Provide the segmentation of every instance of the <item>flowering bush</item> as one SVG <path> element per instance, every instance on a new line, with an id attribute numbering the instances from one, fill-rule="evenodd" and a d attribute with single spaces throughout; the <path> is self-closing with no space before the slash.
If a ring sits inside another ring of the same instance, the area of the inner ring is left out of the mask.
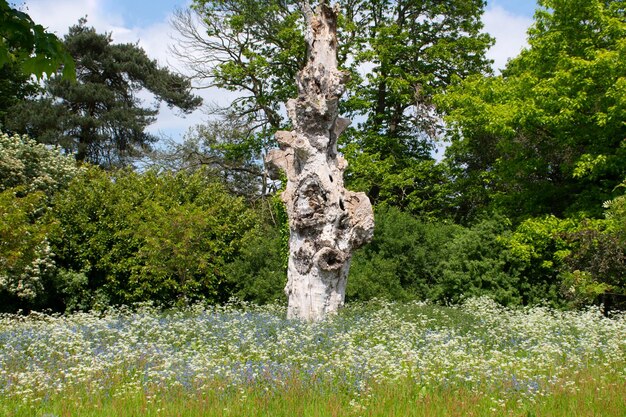
<path id="1" fill-rule="evenodd" d="M 47 237 L 54 224 L 41 217 L 42 201 L 45 197 L 42 192 L 36 192 L 20 197 L 16 196 L 16 189 L 8 189 L 0 192 L 0 253 L 0 298 L 4 302 L 0 309 L 12 310 L 10 300 L 15 298 L 29 302 L 35 299 L 43 290 L 42 276 L 53 267 L 52 256 Z M 2 297 L 3 293 L 9 297 Z"/>
<path id="2" fill-rule="evenodd" d="M 62 154 L 60 148 L 43 145 L 26 136 L 14 135 L 10 136 L 5 133 L 0 132 L 0 191 L 19 186 L 23 186 L 26 192 L 38 190 L 48 193 L 58 190 L 66 185 L 76 174 L 79 170 L 73 157 Z"/>
<path id="3" fill-rule="evenodd" d="M 31 139 L 26 136 L 10 135 L 0 132 L 0 216 L 2 220 L 0 227 L 0 310 L 11 310 L 31 306 L 35 299 L 44 293 L 44 276 L 54 268 L 53 257 L 48 238 L 56 222 L 45 215 L 49 205 L 49 197 L 55 192 L 65 187 L 79 171 L 72 157 L 63 155 L 58 148 L 50 148 Z"/>

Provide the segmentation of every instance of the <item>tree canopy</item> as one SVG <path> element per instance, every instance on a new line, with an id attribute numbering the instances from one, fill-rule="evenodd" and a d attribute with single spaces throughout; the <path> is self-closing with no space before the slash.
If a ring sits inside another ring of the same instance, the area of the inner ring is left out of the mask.
<path id="1" fill-rule="evenodd" d="M 348 116 L 358 121 L 357 129 L 350 130 L 342 146 L 352 166 L 346 177 L 351 186 L 367 192 L 374 201 L 385 201 L 417 210 L 436 211 L 424 201 L 430 198 L 444 200 L 441 184 L 446 181 L 444 172 L 434 168 L 434 187 L 425 173 L 434 167 L 430 156 L 439 121 L 431 96 L 447 87 L 454 74 L 461 77 L 490 70 L 484 53 L 493 41 L 482 29 L 481 17 L 485 3 L 481 0 L 463 1 L 365 1 L 347 0 L 339 2 L 339 64 L 352 75 L 341 107 Z M 284 102 L 297 94 L 293 82 L 297 71 L 304 66 L 305 54 L 302 14 L 296 1 L 196 0 L 191 11 L 179 11 L 173 22 L 181 37 L 177 55 L 187 60 L 190 69 L 209 84 L 241 93 L 227 111 L 236 115 L 247 127 L 262 154 L 274 146 L 273 133 L 288 124 L 281 109 Z M 397 186 L 383 179 L 393 177 L 404 184 Z M 378 168 L 379 174 L 371 170 L 372 160 Z"/>
<path id="2" fill-rule="evenodd" d="M 473 77 L 459 83 L 446 94 L 439 97 L 439 104 L 447 111 L 452 143 L 447 155 L 452 165 L 457 168 L 457 184 L 463 192 L 460 204 L 467 213 L 486 203 L 500 207 L 514 217 L 548 214 L 558 215 L 579 213 L 595 216 L 600 215 L 602 202 L 616 196 L 615 188 L 626 175 L 626 3 L 622 0 L 541 0 L 534 24 L 529 32 L 529 47 L 509 62 L 502 74 L 496 77 Z"/>
<path id="3" fill-rule="evenodd" d="M 62 146 L 66 151 L 75 155 L 78 161 L 87 161 L 109 167 L 129 164 L 131 158 L 139 155 L 159 138 L 145 131 L 146 127 L 153 123 L 158 112 L 158 103 L 164 101 L 169 107 L 176 107 L 186 114 L 201 105 L 201 99 L 190 92 L 191 86 L 189 80 L 158 65 L 156 61 L 150 59 L 140 47 L 134 44 L 114 44 L 110 34 L 99 34 L 93 28 L 87 27 L 84 19 L 70 29 L 64 40 L 64 45 L 76 61 L 77 81 L 72 82 L 60 77 L 52 77 L 46 80 L 44 94 L 40 97 L 17 104 L 6 121 L 6 126 L 13 131 L 26 133 L 42 142 Z M 138 92 L 145 90 L 153 93 L 157 104 L 147 107 L 138 97 Z"/>
<path id="4" fill-rule="evenodd" d="M 49 77 L 61 69 L 64 77 L 72 80 L 75 76 L 75 69 L 73 59 L 61 42 L 55 35 L 47 32 L 44 27 L 34 22 L 27 13 L 18 10 L 10 6 L 6 0 L 0 0 L 0 69 L 6 65 L 15 64 L 19 66 L 22 72 L 35 75 L 39 79 L 46 73 Z"/>

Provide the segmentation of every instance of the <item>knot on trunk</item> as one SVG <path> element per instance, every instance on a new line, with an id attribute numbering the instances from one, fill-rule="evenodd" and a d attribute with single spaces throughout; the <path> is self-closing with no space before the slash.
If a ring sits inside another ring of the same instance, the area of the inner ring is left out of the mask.
<path id="1" fill-rule="evenodd" d="M 293 206 L 295 216 L 292 216 L 294 222 L 294 226 L 302 228 L 306 228 L 316 226 L 322 226 L 323 220 L 327 206 L 327 192 L 322 185 L 317 175 L 312 175 L 304 178 L 297 189 Z"/>
<path id="2" fill-rule="evenodd" d="M 347 257 L 344 253 L 336 249 L 328 247 L 324 247 L 317 252 L 314 259 L 314 263 L 316 263 L 321 270 L 328 271 L 336 271 L 342 269 L 346 261 Z"/>

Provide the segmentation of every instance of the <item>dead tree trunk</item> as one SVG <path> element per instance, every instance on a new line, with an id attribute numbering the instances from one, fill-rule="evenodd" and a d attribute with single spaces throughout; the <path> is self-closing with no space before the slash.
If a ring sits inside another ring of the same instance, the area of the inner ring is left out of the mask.
<path id="1" fill-rule="evenodd" d="M 306 1 L 303 7 L 307 22 L 308 62 L 297 76 L 298 98 L 288 100 L 287 110 L 295 130 L 276 132 L 276 138 L 280 148 L 272 150 L 267 157 L 269 163 L 283 170 L 287 177 L 286 190 L 281 194 L 287 208 L 290 230 L 290 253 L 288 267 L 288 280 L 285 290 L 288 297 L 288 317 L 311 321 L 320 320 L 330 313 L 337 311 L 343 304 L 352 251 L 370 240 L 373 234 L 374 224 L 372 207 L 366 194 L 347 191 L 343 185 L 343 173 L 347 165 L 346 160 L 337 153 L 337 139 L 351 121 L 338 117 L 338 101 L 345 88 L 347 74 L 337 69 L 336 11 L 322 1 L 314 14 Z"/>

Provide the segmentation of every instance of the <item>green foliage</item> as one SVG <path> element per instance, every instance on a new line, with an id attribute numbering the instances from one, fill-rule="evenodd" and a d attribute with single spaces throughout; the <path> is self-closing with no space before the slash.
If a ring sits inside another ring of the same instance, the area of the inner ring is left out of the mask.
<path id="1" fill-rule="evenodd" d="M 223 300 L 226 297 L 234 297 L 240 300 L 261 304 L 273 303 L 285 301 L 284 289 L 287 279 L 287 272 L 289 252 L 289 230 L 287 213 L 284 204 L 280 198 L 280 192 L 258 200 L 255 209 L 257 215 L 255 227 L 250 230 L 243 242 L 239 255 L 226 265 L 224 284 L 221 288 Z"/>
<path id="2" fill-rule="evenodd" d="M 262 157 L 262 150 L 254 145 L 256 139 L 247 135 L 247 129 L 241 126 L 234 120 L 220 120 L 190 128 L 183 143 L 171 141 L 165 149 L 156 150 L 149 155 L 151 167 L 175 171 L 182 170 L 190 172 L 200 169 L 209 170 L 217 177 L 221 178 L 227 189 L 233 194 L 243 196 L 251 200 L 265 196 L 268 192 L 271 185 L 266 173 L 259 167 L 258 162 Z"/>
<path id="3" fill-rule="evenodd" d="M 570 254 L 571 245 L 565 237 L 566 231 L 575 230 L 575 222 L 551 217 L 544 219 L 531 219 L 514 228 L 508 218 L 495 214 L 487 216 L 468 227 L 436 221 L 420 219 L 394 208 L 379 207 L 376 211 L 376 228 L 373 241 L 354 254 L 346 296 L 350 300 L 367 300 L 375 297 L 402 300 L 417 298 L 443 302 L 456 302 L 466 297 L 486 295 L 506 305 L 529 305 L 545 302 L 560 306 L 564 304 L 561 296 L 563 259 Z"/>
<path id="4" fill-rule="evenodd" d="M 191 94 L 189 80 L 157 65 L 156 61 L 150 59 L 141 48 L 134 44 L 112 44 L 111 34 L 97 34 L 94 29 L 86 27 L 83 18 L 78 25 L 71 27 L 63 43 L 75 59 L 78 72 L 77 83 L 56 77 L 51 78 L 45 81 L 45 95 L 41 98 L 25 101 L 15 106 L 5 124 L 10 130 L 27 133 L 41 142 L 63 146 L 66 152 L 75 154 L 77 161 L 87 161 L 109 167 L 127 164 L 158 139 L 145 131 L 145 127 L 154 122 L 159 107 L 144 107 L 136 96 L 140 91 L 147 90 L 154 94 L 157 104 L 163 101 L 188 113 L 200 105 L 201 99 Z"/>
<path id="5" fill-rule="evenodd" d="M 36 308 L 45 304 L 48 297 L 46 292 L 49 280 L 56 272 L 51 249 L 48 238 L 55 228 L 57 222 L 46 215 L 51 197 L 69 183 L 79 172 L 73 158 L 60 154 L 59 149 L 46 147 L 25 136 L 15 135 L 11 136 L 0 132 L 0 219 L 0 301 L 2 311 L 14 311 L 20 308 Z"/>
<path id="6" fill-rule="evenodd" d="M 54 227 L 54 223 L 41 216 L 45 208 L 45 194 L 39 191 L 26 194 L 23 189 L 17 188 L 0 191 L 0 253 L 0 300 L 2 300 L 0 311 L 13 311 L 21 307 L 32 307 L 37 298 L 41 296 L 44 290 L 45 275 L 51 271 L 54 267 L 51 250 L 47 237 Z"/>
<path id="7" fill-rule="evenodd" d="M 11 108 L 23 100 L 36 94 L 40 89 L 39 84 L 31 79 L 31 75 L 24 72 L 20 66 L 16 63 L 8 63 L 0 67 L 0 130 L 6 130 L 5 124 L 7 118 L 11 117 Z"/>
<path id="8" fill-rule="evenodd" d="M 64 79 L 75 79 L 75 68 L 73 59 L 58 38 L 53 34 L 46 32 L 42 26 L 33 22 L 28 14 L 10 7 L 6 0 L 0 0 L 0 70 L 6 65 L 17 64 L 25 74 L 32 74 L 41 79 L 44 74 L 51 76 L 61 69 Z"/>
<path id="9" fill-rule="evenodd" d="M 344 149 L 345 156 L 350 162 L 345 178 L 349 188 L 358 191 L 365 191 L 373 204 L 396 207 L 424 218 L 439 219 L 447 217 L 451 212 L 453 187 L 447 166 L 430 159 L 406 159 L 400 162 L 393 157 L 377 153 L 373 154 L 365 152 L 356 144 L 349 144 Z"/>
<path id="10" fill-rule="evenodd" d="M 542 218 L 532 218 L 523 222 L 518 226 L 508 242 L 512 252 L 520 261 L 529 268 L 538 270 L 540 275 L 545 272 L 553 270 L 555 265 L 559 265 L 562 258 L 568 254 L 568 247 L 561 234 L 573 231 L 576 226 L 576 222 L 571 219 L 562 220 L 554 216 L 547 216 Z M 551 254 L 562 254 L 556 258 Z"/>
<path id="11" fill-rule="evenodd" d="M 607 229 L 612 232 L 621 233 L 626 234 L 626 193 L 623 192 L 626 190 L 626 180 L 615 188 L 624 194 L 606 202 L 602 206 L 606 209 L 605 214 L 607 221 Z"/>
<path id="12" fill-rule="evenodd" d="M 562 291 L 572 305 L 577 307 L 592 304 L 598 300 L 604 294 L 612 290 L 612 287 L 602 282 L 598 282 L 593 278 L 592 274 L 585 271 L 575 270 L 572 272 L 563 272 Z"/>
<path id="13" fill-rule="evenodd" d="M 537 301 L 543 299 L 553 302 L 560 303 L 561 277 L 560 273 L 564 266 L 563 261 L 570 253 L 571 247 L 564 235 L 575 231 L 579 227 L 576 219 L 560 219 L 554 216 L 547 216 L 542 218 L 531 218 L 518 225 L 506 241 L 508 248 L 517 261 L 524 280 L 520 282 L 520 290 L 527 294 L 528 299 Z"/>
<path id="14" fill-rule="evenodd" d="M 448 123 L 453 144 L 448 151 L 448 157 L 457 170 L 459 190 L 469 190 L 467 199 L 461 194 L 462 204 L 467 212 L 473 212 L 476 204 L 491 203 L 515 219 L 548 214 L 600 216 L 600 202 L 616 197 L 613 188 L 625 177 L 626 149 L 624 144 L 626 112 L 626 18 L 623 0 L 546 0 L 538 2 L 540 6 L 529 34 L 529 47 L 509 63 L 500 77 L 473 77 L 459 84 L 437 100 L 441 108 L 448 113 Z"/>
<path id="15" fill-rule="evenodd" d="M 422 215 L 432 215 L 447 207 L 446 189 L 448 178 L 444 168 L 436 166 L 430 155 L 437 129 L 438 116 L 431 102 L 433 94 L 441 91 L 450 83 L 453 73 L 461 77 L 489 70 L 485 52 L 493 40 L 482 29 L 481 16 L 485 4 L 483 0 L 421 1 L 350 1 L 339 1 L 339 64 L 352 75 L 341 108 L 352 118 L 363 121 L 356 129 L 349 130 L 340 141 L 349 161 L 348 186 L 367 192 L 373 201 L 396 205 Z M 266 150 L 275 145 L 272 135 L 277 129 L 286 127 L 288 123 L 280 109 L 284 102 L 296 96 L 295 77 L 307 58 L 303 34 L 304 22 L 297 1 L 195 0 L 191 8 L 203 23 L 201 29 L 195 26 L 192 12 L 179 12 L 174 24 L 182 38 L 178 53 L 201 78 L 211 75 L 209 83 L 242 94 L 226 112 L 246 121 L 248 129 L 257 130 L 247 145 Z M 191 48 L 198 50 L 202 57 L 191 56 L 186 52 Z M 205 31 L 206 37 L 198 36 Z M 363 77 L 364 68 L 369 70 Z"/>
<path id="16" fill-rule="evenodd" d="M 380 207 L 376 211 L 375 223 L 376 227 L 372 242 L 355 253 L 352 262 L 346 295 L 348 300 L 367 300 L 373 298 L 397 299 L 426 298 L 430 297 L 438 280 L 438 265 L 446 257 L 445 244 L 463 228 L 451 224 L 426 222 L 393 207 L 385 208 Z"/>
<path id="17" fill-rule="evenodd" d="M 242 200 L 228 195 L 220 185 L 200 171 L 191 175 L 149 172 L 142 174 L 126 171 L 106 173 L 98 169 L 90 169 L 71 183 L 67 190 L 55 198 L 53 212 L 59 223 L 59 232 L 50 237 L 59 267 L 71 272 L 72 282 L 58 285 L 73 292 L 65 302 L 69 305 L 92 306 L 100 303 L 129 304 L 144 301 L 152 301 L 162 305 L 185 304 L 194 300 L 217 301 L 228 295 L 219 291 L 225 279 L 225 265 L 237 258 L 246 239 L 256 222 L 255 214 L 247 209 Z M 84 294 L 85 299 L 77 299 L 76 294 Z M 86 281 L 75 274 L 84 274 Z"/>
<path id="18" fill-rule="evenodd" d="M 73 158 L 62 154 L 58 148 L 50 148 L 31 139 L 26 136 L 10 135 L 0 132 L 0 192 L 13 187 L 22 187 L 23 192 L 42 191 L 50 195 L 54 192 L 64 188 L 79 171 Z"/>
<path id="19" fill-rule="evenodd" d="M 492 215 L 483 219 L 472 226 L 464 229 L 447 242 L 441 242 L 444 247 L 444 255 L 439 261 L 435 283 L 430 287 L 429 299 L 451 301 L 456 302 L 464 297 L 486 295 L 505 305 L 518 305 L 524 303 L 540 301 L 537 297 L 530 297 L 526 292 L 530 290 L 520 285 L 521 278 L 514 255 L 506 248 L 505 238 L 509 232 L 511 225 L 508 219 L 500 215 Z"/>
<path id="20" fill-rule="evenodd" d="M 604 294 L 619 294 L 626 297 L 626 236 L 616 234 L 598 230 L 592 227 L 587 227 L 579 231 L 568 234 L 567 238 L 573 247 L 571 253 L 563 260 L 567 269 L 563 274 L 562 291 L 576 305 L 583 305 L 601 301 Z"/>
<path id="21" fill-rule="evenodd" d="M 295 76 L 298 70 L 304 66 L 306 54 L 301 15 L 296 6 L 297 2 L 291 0 L 287 1 L 270 0 L 257 2 L 236 0 L 219 0 L 215 1 L 197 0 L 192 3 L 192 9 L 203 19 L 205 33 L 211 40 L 207 41 L 205 53 L 212 53 L 211 68 L 195 68 L 200 71 L 207 71 L 213 85 L 233 91 L 245 93 L 234 104 L 233 110 L 238 114 L 243 114 L 251 120 L 267 121 L 271 127 L 278 128 L 284 118 L 280 114 L 280 105 L 296 95 Z"/>
<path id="22" fill-rule="evenodd" d="M 242 246 L 238 256 L 225 266 L 225 280 L 222 290 L 222 298 L 228 295 L 244 301 L 249 301 L 259 305 L 285 300 L 284 290 L 287 274 L 285 250 L 280 228 L 268 224 L 259 224 L 250 232 Z"/>
<path id="23" fill-rule="evenodd" d="M 413 1 L 360 1 L 341 4 L 345 19 L 340 38 L 343 56 L 353 76 L 353 81 L 349 86 L 346 107 L 350 114 L 367 118 L 359 130 L 365 134 L 356 137 L 366 152 L 391 156 L 399 160 L 409 157 L 424 158 L 424 153 L 429 151 L 428 137 L 434 138 L 437 119 L 434 115 L 431 101 L 433 94 L 444 90 L 454 75 L 463 78 L 471 74 L 488 72 L 488 62 L 483 55 L 493 41 L 487 33 L 481 33 L 482 26 L 481 17 L 485 3 L 481 0 L 440 2 L 431 0 Z M 358 70 L 364 66 L 372 68 L 363 78 Z"/>
<path id="24" fill-rule="evenodd" d="M 574 305 L 582 305 L 594 302 L 606 302 L 612 304 L 606 295 L 621 297 L 622 303 L 626 298 L 626 207 L 624 194 L 604 204 L 606 211 L 606 220 L 591 222 L 584 222 L 578 230 L 565 234 L 564 237 L 572 247 L 571 251 L 564 259 L 565 269 L 563 273 L 563 284 L 562 288 L 564 295 L 570 299 Z"/>

